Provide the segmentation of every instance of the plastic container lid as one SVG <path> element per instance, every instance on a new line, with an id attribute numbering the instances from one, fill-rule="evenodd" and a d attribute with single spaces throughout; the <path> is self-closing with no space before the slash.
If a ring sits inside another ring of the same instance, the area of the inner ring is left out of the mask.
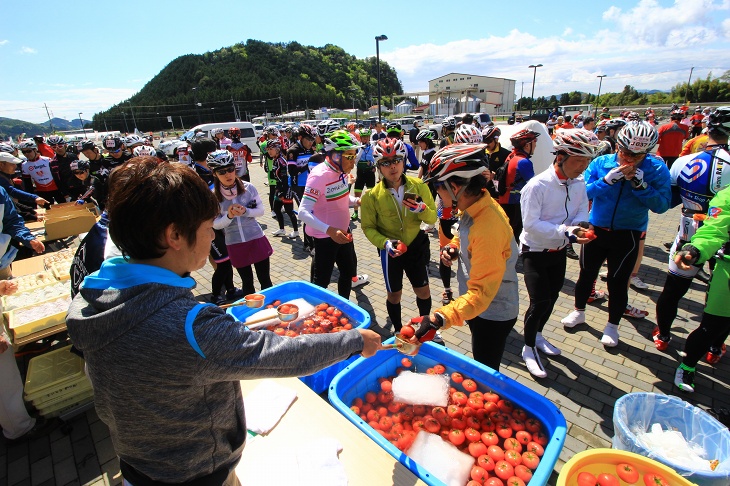
<path id="1" fill-rule="evenodd" d="M 40 398 L 44 395 L 64 387 L 67 383 L 85 377 L 84 370 L 84 360 L 78 356 L 70 352 L 71 346 L 67 346 L 30 359 L 25 385 L 25 395 L 28 400 L 34 400 Z"/>

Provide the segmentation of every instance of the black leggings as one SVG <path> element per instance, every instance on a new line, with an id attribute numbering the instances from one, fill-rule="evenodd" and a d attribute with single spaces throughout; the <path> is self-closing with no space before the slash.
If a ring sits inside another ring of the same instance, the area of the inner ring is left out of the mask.
<path id="1" fill-rule="evenodd" d="M 685 348 L 686 355 L 683 360 L 683 364 L 690 367 L 695 367 L 702 356 L 718 341 L 726 339 L 730 330 L 730 317 L 717 316 L 712 314 L 704 313 L 699 327 L 689 334 L 686 341 Z"/>
<path id="2" fill-rule="evenodd" d="M 444 288 L 450 288 L 451 284 L 451 267 L 444 265 L 441 261 L 439 252 L 439 274 L 443 284 Z M 446 220 L 442 219 L 439 222 L 440 228 L 444 235 L 445 235 L 450 241 L 453 237 L 452 227 L 456 220 L 450 219 Z"/>
<path id="3" fill-rule="evenodd" d="M 521 211 L 521 206 L 518 202 L 517 204 L 501 204 L 501 206 L 505 212 L 508 218 L 510 226 L 513 230 L 514 238 L 519 246 L 519 237 L 521 233 L 523 227 Z"/>
<path id="4" fill-rule="evenodd" d="M 271 185 L 271 182 L 269 188 L 270 188 L 269 195 L 268 199 L 270 207 L 271 210 L 274 211 L 274 204 L 277 198 L 276 197 L 276 185 Z"/>
<path id="5" fill-rule="evenodd" d="M 272 286 L 270 275 L 270 259 L 267 257 L 266 259 L 253 264 L 255 268 L 257 277 L 261 286 L 261 290 L 268 288 Z M 248 266 L 237 268 L 238 273 L 242 281 L 242 288 L 245 295 L 250 294 L 255 292 L 254 281 L 252 266 L 248 264 Z"/>
<path id="6" fill-rule="evenodd" d="M 584 310 L 603 262 L 607 260 L 608 268 L 607 285 L 610 298 L 608 303 L 609 311 L 609 323 L 618 325 L 628 303 L 628 283 L 638 255 L 639 243 L 641 232 L 633 230 L 622 230 L 610 231 L 596 226 L 595 230 L 596 240 L 581 246 L 580 263 L 581 268 L 575 291 L 575 309 Z"/>
<path id="7" fill-rule="evenodd" d="M 294 231 L 298 231 L 298 221 L 293 209 L 293 202 L 286 203 L 282 202 L 280 198 L 275 198 L 273 209 L 280 229 L 284 230 L 284 217 L 282 212 L 282 208 L 289 217 L 292 226 Z"/>
<path id="8" fill-rule="evenodd" d="M 336 263 L 339 271 L 338 288 L 338 294 L 348 300 L 352 286 L 352 277 L 356 276 L 357 264 L 357 259 L 354 248 L 354 243 L 351 242 L 343 245 L 334 242 L 330 237 L 325 238 L 313 238 L 315 251 L 311 266 L 312 283 L 326 289 L 330 282 L 334 266 Z"/>
<path id="9" fill-rule="evenodd" d="M 534 347 L 537 333 L 542 331 L 552 312 L 554 305 L 558 298 L 562 287 L 566 270 L 566 249 L 554 252 L 526 252 L 522 254 L 524 280 L 530 299 L 530 303 L 524 318 L 524 342 L 529 347 Z"/>
<path id="10" fill-rule="evenodd" d="M 306 233 L 306 225 L 302 224 L 302 231 L 303 245 L 304 249 L 315 249 L 315 238 L 314 238 Z M 291 189 L 295 196 L 295 200 L 297 203 L 298 207 L 300 207 L 304 191 L 304 187 L 298 186 L 292 186 Z"/>
<path id="11" fill-rule="evenodd" d="M 212 276 L 211 284 L 212 296 L 219 296 L 224 287 L 228 290 L 234 289 L 233 274 L 233 269 L 230 260 L 226 260 L 217 264 Z"/>
<path id="12" fill-rule="evenodd" d="M 677 315 L 679 302 L 689 289 L 692 282 L 692 278 L 683 278 L 668 272 L 664 287 L 657 301 L 656 306 L 657 325 L 662 336 L 669 336 L 671 331 L 671 326 Z"/>
<path id="13" fill-rule="evenodd" d="M 480 317 L 476 317 L 467 321 L 472 335 L 472 353 L 475 360 L 495 370 L 499 370 L 501 359 L 503 355 L 507 338 L 509 334 L 518 319 L 516 318 L 506 321 L 500 321 L 488 320 Z"/>

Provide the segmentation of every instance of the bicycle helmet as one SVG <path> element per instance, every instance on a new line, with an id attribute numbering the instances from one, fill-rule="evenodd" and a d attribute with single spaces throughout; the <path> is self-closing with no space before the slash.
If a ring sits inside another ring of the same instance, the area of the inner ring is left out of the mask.
<path id="1" fill-rule="evenodd" d="M 323 138 L 328 134 L 333 132 L 339 129 L 339 125 L 337 122 L 330 120 L 326 120 L 321 122 L 317 125 L 317 133 Z"/>
<path id="2" fill-rule="evenodd" d="M 606 120 L 606 130 L 618 130 L 626 126 L 627 122 L 625 120 L 618 118 L 614 118 L 616 119 L 612 119 Z"/>
<path id="3" fill-rule="evenodd" d="M 207 155 L 206 159 L 208 167 L 211 171 L 215 171 L 222 168 L 230 166 L 235 166 L 234 158 L 231 152 L 227 150 L 215 150 Z"/>
<path id="4" fill-rule="evenodd" d="M 539 135 L 539 133 L 529 129 L 522 129 L 511 136 L 510 139 L 513 145 L 522 146 L 531 141 L 536 140 Z M 558 117 L 559 120 L 561 117 Z"/>
<path id="5" fill-rule="evenodd" d="M 715 109 L 715 111 L 709 114 L 707 126 L 709 131 L 717 130 L 725 136 L 730 136 L 730 106 L 722 106 Z"/>
<path id="6" fill-rule="evenodd" d="M 362 147 L 361 143 L 357 141 L 355 137 L 345 130 L 336 130 L 324 139 L 324 148 L 325 152 L 338 151 L 356 150 Z"/>
<path id="7" fill-rule="evenodd" d="M 11 145 L 7 143 L 2 142 L 1 144 L 0 142 L 0 152 L 7 153 L 11 153 L 15 152 L 15 148 Z"/>
<path id="8" fill-rule="evenodd" d="M 229 136 L 232 138 L 240 138 L 241 134 L 240 129 L 236 127 L 233 127 L 229 129 Z"/>
<path id="9" fill-rule="evenodd" d="M 71 162 L 69 167 L 71 171 L 80 170 L 84 170 L 88 171 L 90 166 L 88 161 L 84 160 L 75 160 Z"/>
<path id="10" fill-rule="evenodd" d="M 37 150 L 37 146 L 36 142 L 32 139 L 26 139 L 19 143 L 19 148 L 21 151 L 25 149 L 27 150 L 30 149 Z"/>
<path id="11" fill-rule="evenodd" d="M 149 156 L 156 157 L 157 153 L 155 149 L 150 146 L 145 145 L 141 146 L 133 148 L 133 156 L 136 157 Z"/>
<path id="12" fill-rule="evenodd" d="M 214 128 L 210 130 L 210 135 L 213 137 L 224 132 L 224 130 L 220 128 Z"/>
<path id="13" fill-rule="evenodd" d="M 280 150 L 282 149 L 282 145 L 280 140 L 278 139 L 274 139 L 266 142 L 266 150 L 268 150 L 272 148 L 276 148 Z"/>
<path id="14" fill-rule="evenodd" d="M 599 147 L 599 141 L 595 134 L 589 131 L 582 129 L 565 129 L 558 132 L 553 140 L 553 146 L 556 153 L 561 153 L 570 156 L 574 156 L 594 158 Z"/>
<path id="15" fill-rule="evenodd" d="M 640 114 L 634 111 L 631 111 L 626 114 L 626 120 L 629 121 L 640 121 L 641 119 Z"/>
<path id="16" fill-rule="evenodd" d="M 464 179 L 469 179 L 484 172 L 488 167 L 485 150 L 487 144 L 454 143 L 443 148 L 436 152 L 430 162 L 427 174 L 424 180 L 425 184 L 432 181 L 444 181 L 453 177 L 458 177 Z M 455 197 L 451 198 L 455 201 Z"/>
<path id="17" fill-rule="evenodd" d="M 463 124 L 456 129 L 454 139 L 454 143 L 482 143 L 482 138 L 481 131 L 476 127 L 472 125 L 468 124 Z"/>
<path id="18" fill-rule="evenodd" d="M 132 148 L 139 145 L 143 145 L 144 143 L 144 139 L 136 134 L 132 134 L 132 135 L 127 136 L 124 142 L 127 148 L 131 149 Z"/>
<path id="19" fill-rule="evenodd" d="M 52 135 L 48 137 L 47 141 L 48 145 L 65 145 L 66 143 L 65 139 L 61 136 L 57 135 Z"/>
<path id="20" fill-rule="evenodd" d="M 676 109 L 670 112 L 670 119 L 673 120 L 680 120 L 684 118 L 684 112 L 678 109 Z"/>
<path id="21" fill-rule="evenodd" d="M 357 127 L 356 123 L 352 122 L 350 122 L 346 124 L 346 127 L 347 131 L 352 132 L 354 132 L 355 131 Z"/>
<path id="22" fill-rule="evenodd" d="M 360 128 L 358 132 L 362 140 L 364 138 L 369 140 L 372 134 L 372 130 L 368 128 Z"/>
<path id="23" fill-rule="evenodd" d="M 264 128 L 263 133 L 263 134 L 268 136 L 271 135 L 277 137 L 281 136 L 280 135 L 280 131 L 274 126 L 268 126 Z"/>
<path id="24" fill-rule="evenodd" d="M 287 125 L 284 129 L 284 132 L 288 134 L 292 134 L 293 133 L 293 129 L 291 125 Z"/>
<path id="25" fill-rule="evenodd" d="M 378 140 L 373 149 L 373 158 L 377 164 L 382 158 L 399 158 L 403 159 L 406 157 L 407 151 L 404 143 L 398 139 L 386 139 L 388 138 Z"/>
<path id="26" fill-rule="evenodd" d="M 317 130 L 311 125 L 307 124 L 301 124 L 299 127 L 299 136 L 311 139 L 311 140 L 315 140 L 317 134 Z"/>
<path id="27" fill-rule="evenodd" d="M 454 117 L 446 117 L 442 122 L 442 129 L 446 129 L 453 130 L 456 128 L 456 121 Z"/>
<path id="28" fill-rule="evenodd" d="M 649 123 L 642 120 L 637 122 L 630 122 L 619 131 L 616 141 L 619 146 L 633 153 L 649 153 L 656 144 L 658 139 L 658 131 Z"/>
<path id="29" fill-rule="evenodd" d="M 103 143 L 103 147 L 107 150 L 111 152 L 115 152 L 121 149 L 124 144 L 122 138 L 110 135 L 104 139 Z"/>
<path id="30" fill-rule="evenodd" d="M 403 133 L 403 132 L 402 128 L 400 124 L 396 122 L 391 122 L 386 125 L 386 132 L 387 134 L 396 133 L 399 135 Z"/>
<path id="31" fill-rule="evenodd" d="M 425 129 L 427 130 L 421 130 L 416 136 L 416 141 L 424 141 L 429 140 L 433 141 L 436 137 L 433 131 L 429 129 Z"/>
<path id="32" fill-rule="evenodd" d="M 609 120 L 603 119 L 605 120 L 602 120 L 596 125 L 595 132 L 603 132 L 607 131 L 607 125 Z"/>
<path id="33" fill-rule="evenodd" d="M 501 131 L 499 127 L 495 126 L 489 126 L 482 130 L 481 135 L 484 142 L 488 140 L 493 138 L 497 138 L 501 135 Z"/>
<path id="34" fill-rule="evenodd" d="M 37 143 L 44 143 L 44 136 L 42 135 L 36 135 L 31 138 Z"/>
<path id="35" fill-rule="evenodd" d="M 88 150 L 92 150 L 96 149 L 96 145 L 95 144 L 92 140 L 86 139 L 80 143 L 80 149 L 81 151 Z"/>

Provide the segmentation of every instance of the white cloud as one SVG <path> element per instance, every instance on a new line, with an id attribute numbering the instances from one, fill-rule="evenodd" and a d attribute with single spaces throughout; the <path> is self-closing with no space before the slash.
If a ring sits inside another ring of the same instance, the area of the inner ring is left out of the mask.
<path id="1" fill-rule="evenodd" d="M 568 36 L 572 34 L 573 34 L 573 29 L 570 27 L 568 27 L 563 31 L 562 36 L 564 37 Z"/>
<path id="2" fill-rule="evenodd" d="M 9 43 L 9 40 L 5 39 L 4 40 L 0 40 L 0 46 L 1 46 L 5 45 Z"/>
<path id="3" fill-rule="evenodd" d="M 22 47 L 21 48 L 20 53 L 25 54 L 36 54 L 37 52 L 37 50 L 33 48 L 25 46 L 24 46 Z"/>
<path id="4" fill-rule="evenodd" d="M 722 30 L 724 37 L 729 38 L 730 38 L 730 18 L 726 18 L 722 23 Z"/>

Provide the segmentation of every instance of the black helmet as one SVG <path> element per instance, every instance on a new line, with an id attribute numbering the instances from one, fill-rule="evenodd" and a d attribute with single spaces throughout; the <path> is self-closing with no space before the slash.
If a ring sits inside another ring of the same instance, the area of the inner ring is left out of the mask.
<path id="1" fill-rule="evenodd" d="M 709 120 L 707 124 L 708 131 L 719 131 L 725 136 L 730 136 L 730 106 L 723 106 L 716 108 L 713 112 L 709 114 Z"/>
<path id="2" fill-rule="evenodd" d="M 70 170 L 74 171 L 77 170 L 89 170 L 89 162 L 85 160 L 75 160 L 70 163 Z"/>
<path id="3" fill-rule="evenodd" d="M 115 152 L 121 149 L 123 145 L 123 141 L 121 137 L 112 136 L 110 135 L 104 139 L 103 143 L 103 147 L 110 152 Z"/>
<path id="4" fill-rule="evenodd" d="M 97 148 L 95 144 L 92 140 L 86 139 L 80 143 L 80 149 L 81 151 L 88 150 L 93 150 Z"/>

